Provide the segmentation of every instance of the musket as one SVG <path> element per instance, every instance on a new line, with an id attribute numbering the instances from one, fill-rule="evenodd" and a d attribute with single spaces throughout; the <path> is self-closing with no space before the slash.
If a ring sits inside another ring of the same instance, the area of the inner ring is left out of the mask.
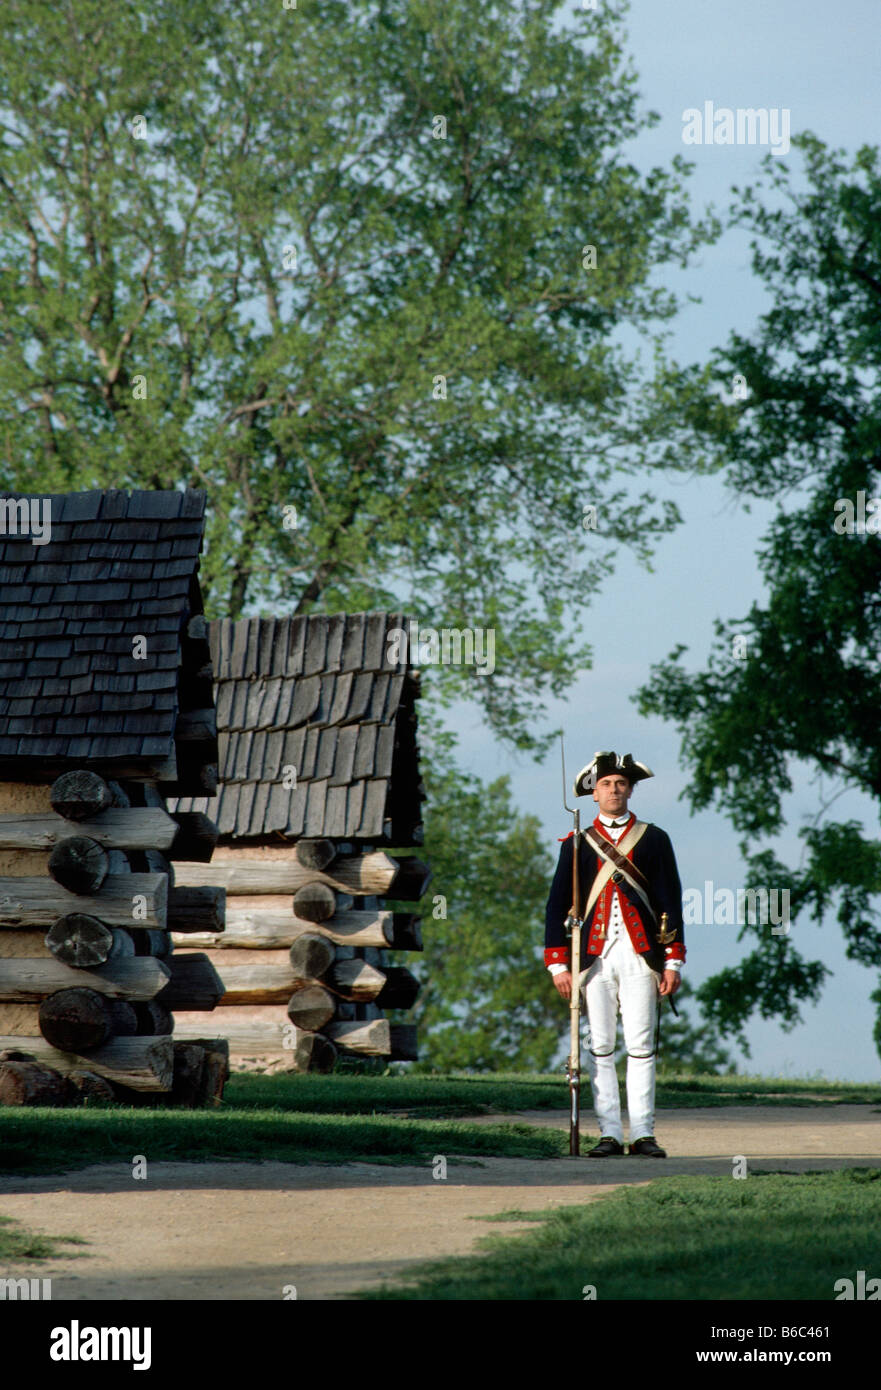
<path id="1" fill-rule="evenodd" d="M 580 1156 L 580 1014 L 581 992 L 580 986 L 581 930 L 583 923 L 580 914 L 580 893 L 578 855 L 580 836 L 580 810 L 568 807 L 563 734 L 561 729 L 561 756 L 563 783 L 563 803 L 566 810 L 572 813 L 574 817 L 572 891 L 572 909 L 566 921 L 566 929 L 571 932 L 570 957 L 570 971 L 572 982 L 570 1001 L 570 1047 L 567 1071 L 570 1100 L 570 1118 L 569 1149 L 570 1156 Z"/>

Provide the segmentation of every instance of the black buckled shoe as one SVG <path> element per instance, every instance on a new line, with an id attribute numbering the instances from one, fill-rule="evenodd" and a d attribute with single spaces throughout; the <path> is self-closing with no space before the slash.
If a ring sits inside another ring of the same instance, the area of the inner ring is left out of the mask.
<path id="1" fill-rule="evenodd" d="M 593 1158 L 603 1158 L 611 1156 L 623 1156 L 624 1152 L 623 1145 L 613 1137 L 607 1136 L 603 1136 L 595 1147 L 588 1151 L 587 1156 Z"/>
<path id="2" fill-rule="evenodd" d="M 646 1136 L 629 1145 L 629 1156 L 635 1156 L 642 1155 L 657 1158 L 667 1158 L 666 1151 L 660 1147 L 652 1136 Z"/>

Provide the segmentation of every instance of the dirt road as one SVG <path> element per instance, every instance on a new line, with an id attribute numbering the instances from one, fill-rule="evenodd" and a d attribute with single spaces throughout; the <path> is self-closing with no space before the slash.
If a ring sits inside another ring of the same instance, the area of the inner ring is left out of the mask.
<path id="1" fill-rule="evenodd" d="M 669 1159 L 557 1160 L 486 1159 L 465 1164 L 448 1162 L 446 1179 L 435 1179 L 431 1163 L 417 1168 L 359 1164 L 338 1166 L 262 1163 L 150 1164 L 146 1180 L 133 1181 L 130 1165 L 104 1165 L 61 1176 L 0 1179 L 0 1212 L 43 1234 L 78 1234 L 88 1242 L 83 1255 L 18 1266 L 1 1272 L 52 1278 L 52 1301 L 106 1299 L 284 1299 L 332 1299 L 403 1276 L 428 1258 L 472 1251 L 477 1236 L 501 1228 L 480 1218 L 514 1209 L 529 1210 L 596 1200 L 623 1183 L 640 1183 L 662 1175 L 701 1173 L 731 1175 L 733 1158 L 743 1155 L 751 1167 L 790 1171 L 881 1165 L 881 1116 L 876 1106 L 740 1108 L 661 1111 L 657 1136 L 672 1155 Z M 565 1127 L 566 1115 L 536 1112 L 501 1118 Z"/>

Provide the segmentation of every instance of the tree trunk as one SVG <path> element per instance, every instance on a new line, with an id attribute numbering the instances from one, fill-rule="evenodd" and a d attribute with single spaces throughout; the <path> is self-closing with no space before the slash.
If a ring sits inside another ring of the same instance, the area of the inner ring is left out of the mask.
<path id="1" fill-rule="evenodd" d="M 396 860 L 382 851 L 374 851 L 369 853 L 336 858 L 328 870 L 317 873 L 300 865 L 294 855 L 283 861 L 241 857 L 222 859 L 216 854 L 211 864 L 179 864 L 177 871 L 177 884 L 193 886 L 205 884 L 225 887 L 230 895 L 294 893 L 305 884 L 317 880 L 339 892 L 360 895 L 382 894 L 410 900 L 422 895 L 413 891 L 428 870 L 411 859 Z M 399 876 L 405 892 L 398 891 Z"/>
<path id="2" fill-rule="evenodd" d="M 74 836 L 60 842 L 51 853 L 48 864 L 49 871 L 54 879 L 69 891 L 81 895 L 93 895 L 98 893 L 109 871 L 108 851 L 95 841 L 85 836 Z"/>
<path id="3" fill-rule="evenodd" d="M 165 928 L 166 922 L 167 880 L 160 874 L 107 875 L 99 895 L 81 896 L 70 892 L 47 877 L 0 877 L 0 929 L 50 927 L 59 916 L 80 912 L 95 916 L 106 925 L 134 928 L 141 926 Z"/>
<path id="4" fill-rule="evenodd" d="M 325 1036 L 331 1039 L 340 1051 L 362 1055 L 381 1056 L 389 1056 L 391 1049 L 390 1024 L 384 1019 L 379 1019 L 369 1022 L 329 1022 L 323 1029 Z"/>
<path id="5" fill-rule="evenodd" d="M 293 900 L 293 913 L 297 918 L 315 923 L 327 922 L 337 911 L 337 897 L 333 890 L 324 884 L 316 882 L 304 886 L 297 890 Z"/>
<path id="6" fill-rule="evenodd" d="M 377 1006 L 384 1009 L 410 1009 L 418 997 L 421 987 L 420 983 L 406 967 L 386 967 L 384 971 L 386 978 L 383 988 L 375 998 Z"/>
<path id="7" fill-rule="evenodd" d="M 168 893 L 167 926 L 169 931 L 214 933 L 223 931 L 225 924 L 225 892 L 223 888 L 208 886 L 176 886 Z"/>
<path id="8" fill-rule="evenodd" d="M 72 913 L 58 919 L 46 934 L 46 944 L 57 959 L 72 967 L 85 968 L 106 963 L 114 944 L 113 931 L 97 919 L 86 914 Z"/>
<path id="9" fill-rule="evenodd" d="M 315 933 L 305 932 L 290 945 L 289 956 L 290 965 L 295 975 L 308 979 L 317 979 L 324 975 L 335 959 L 336 949 L 333 943 L 325 936 Z"/>
<path id="10" fill-rule="evenodd" d="M 50 802 L 56 813 L 69 820 L 80 821 L 99 814 L 113 805 L 113 795 L 111 789 L 98 774 L 85 770 L 78 770 L 60 775 L 50 787 Z"/>
<path id="11" fill-rule="evenodd" d="M 418 1061 L 417 1029 L 415 1025 L 399 1024 L 390 1024 L 390 1046 L 389 1061 Z"/>
<path id="12" fill-rule="evenodd" d="M 83 988 L 94 991 L 106 997 L 126 1000 L 151 999 L 168 981 L 170 972 L 166 965 L 152 958 L 115 960 L 89 970 L 73 968 L 56 959 L 26 960 L 15 958 L 0 958 L 0 1001 L 16 1003 L 37 1003 L 61 990 Z"/>
<path id="13" fill-rule="evenodd" d="M 172 1043 L 169 1037 L 146 1038 L 142 1037 L 111 1038 L 107 1044 L 89 1054 L 86 1064 L 87 1068 L 112 1082 L 128 1086 L 140 1091 L 162 1092 L 170 1089 L 172 1074 Z M 83 1068 L 83 1059 L 77 1055 L 55 1049 L 41 1037 L 27 1038 L 27 1049 L 41 1061 L 64 1075 Z M 14 1037 L 0 1036 L 0 1051 L 17 1046 L 21 1040 Z"/>
<path id="14" fill-rule="evenodd" d="M 111 1103 L 115 1100 L 115 1094 L 111 1085 L 105 1078 L 87 1070 L 72 1071 L 67 1079 L 78 1095 L 83 1104 L 88 1105 Z"/>
<path id="15" fill-rule="evenodd" d="M 111 1021 L 111 1036 L 134 1037 L 142 1031 L 139 1027 L 135 1006 L 125 1001 L 110 1001 L 109 1006 Z"/>
<path id="16" fill-rule="evenodd" d="M 39 1022 L 42 1035 L 50 1045 L 62 1051 L 80 1053 L 102 1046 L 113 1034 L 113 1023 L 110 1005 L 99 993 L 87 988 L 72 988 L 61 990 L 43 1000 L 39 1010 Z"/>
<path id="17" fill-rule="evenodd" d="M 66 1078 L 54 1070 L 35 1061 L 11 1061 L 0 1063 L 0 1106 L 66 1106 L 73 1102 L 74 1093 Z"/>
<path id="18" fill-rule="evenodd" d="M 328 974 L 326 983 L 342 998 L 353 1001 L 372 1000 L 376 998 L 386 983 L 386 975 L 363 960 L 355 958 L 350 960 L 338 961 L 334 964 Z"/>
<path id="19" fill-rule="evenodd" d="M 167 850 L 172 846 L 177 828 L 171 817 L 162 809 L 133 808 L 128 810 L 112 808 L 94 820 L 81 822 L 79 827 L 82 833 L 107 849 L 130 850 L 134 851 L 150 849 Z M 71 837 L 72 823 L 53 812 L 0 815 L 0 850 L 50 850 Z"/>
<path id="20" fill-rule="evenodd" d="M 156 1036 L 162 1036 L 171 1035 L 174 1030 L 174 1020 L 173 1015 L 169 1008 L 155 1000 L 142 1001 L 132 1006 L 136 1017 L 136 1031 L 139 1035 Z"/>
<path id="21" fill-rule="evenodd" d="M 166 964 L 161 967 L 169 978 L 169 982 L 156 996 L 158 1002 L 171 1010 L 212 1011 L 221 999 L 224 992 L 223 984 L 209 958 L 203 953 L 190 952 L 171 956 Z"/>
<path id="22" fill-rule="evenodd" d="M 294 916 L 289 899 L 272 897 L 264 900 L 250 899 L 247 909 L 238 907 L 243 899 L 232 898 L 227 909 L 225 929 L 222 934 L 201 933 L 190 938 L 176 933 L 172 936 L 173 943 L 179 946 L 197 946 L 201 948 L 262 949 L 279 949 L 289 947 L 305 933 L 319 934 L 340 945 L 385 947 L 390 943 L 395 927 L 392 912 L 349 910 L 339 911 L 325 923 L 312 923 Z"/>
<path id="23" fill-rule="evenodd" d="M 206 863 L 210 861 L 219 837 L 219 833 L 215 824 L 207 815 L 199 812 L 175 812 L 173 818 L 178 828 L 169 852 L 169 858 L 174 861 L 189 861 L 197 863 Z"/>
<path id="24" fill-rule="evenodd" d="M 321 1028 L 333 1018 L 336 1006 L 334 998 L 330 991 L 319 985 L 311 985 L 292 993 L 287 1005 L 287 1015 L 294 1025 L 309 1031 L 315 1031 Z"/>
<path id="25" fill-rule="evenodd" d="M 328 867 L 336 856 L 336 847 L 331 839 L 299 839 L 295 846 L 295 855 L 298 863 L 306 869 L 320 872 Z"/>

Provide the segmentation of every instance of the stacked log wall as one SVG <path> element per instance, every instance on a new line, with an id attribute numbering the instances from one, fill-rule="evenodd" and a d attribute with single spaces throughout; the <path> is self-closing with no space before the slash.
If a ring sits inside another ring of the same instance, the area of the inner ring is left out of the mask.
<path id="1" fill-rule="evenodd" d="M 156 785 L 109 782 L 84 770 L 58 778 L 52 787 L 28 783 L 0 783 L 0 1103 L 72 1103 L 78 1099 L 148 1096 L 189 1104 L 219 1099 L 228 1070 L 228 1048 L 223 1041 L 203 1042 L 198 1086 L 192 1081 L 199 1062 L 192 1043 L 173 1041 L 172 1001 L 180 995 L 180 974 L 174 965 L 171 927 L 193 925 L 223 930 L 223 892 L 215 888 L 176 890 L 171 858 L 181 840 L 181 826 L 169 815 Z M 187 1008 L 214 1008 L 223 987 L 206 958 L 194 957 L 185 964 Z M 184 817 L 184 846 L 211 841 L 204 826 Z"/>
<path id="2" fill-rule="evenodd" d="M 286 1058 L 290 1070 L 331 1070 L 336 1054 L 416 1060 L 416 1027 L 388 1022 L 382 1008 L 410 1008 L 420 987 L 409 971 L 388 966 L 388 950 L 422 950 L 417 915 L 386 909 L 382 900 L 418 901 L 430 877 L 424 864 L 370 848 L 325 840 L 302 840 L 280 845 L 222 845 L 209 866 L 181 862 L 177 867 L 178 885 L 201 881 L 227 890 L 226 928 L 222 934 L 172 934 L 177 960 L 198 949 L 209 958 L 225 988 L 219 1009 L 219 1029 L 234 1056 L 277 1061 Z M 197 1015 L 177 1014 L 178 1035 L 185 1038 L 200 1028 Z"/>

